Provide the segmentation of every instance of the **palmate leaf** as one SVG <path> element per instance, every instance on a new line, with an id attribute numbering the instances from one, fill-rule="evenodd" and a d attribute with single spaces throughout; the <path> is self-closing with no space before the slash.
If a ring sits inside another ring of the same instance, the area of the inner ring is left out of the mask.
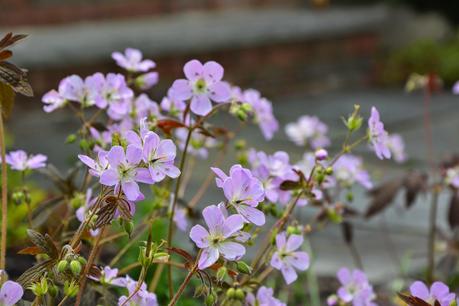
<path id="1" fill-rule="evenodd" d="M 27 288 L 31 284 L 36 282 L 56 264 L 57 260 L 55 259 L 49 259 L 40 263 L 39 263 L 25 271 L 17 280 L 17 281 L 23 288 Z"/>
<path id="2" fill-rule="evenodd" d="M 56 246 L 51 238 L 48 234 L 43 235 L 40 233 L 36 231 L 29 229 L 27 231 L 28 236 L 32 243 L 42 251 L 41 253 L 47 254 L 50 258 L 56 259 L 58 256 L 58 250 Z"/>
<path id="3" fill-rule="evenodd" d="M 13 108 L 15 100 L 15 93 L 11 86 L 1 82 L 1 76 L 0 79 L 0 96 L 1 114 L 5 119 L 9 118 Z"/>

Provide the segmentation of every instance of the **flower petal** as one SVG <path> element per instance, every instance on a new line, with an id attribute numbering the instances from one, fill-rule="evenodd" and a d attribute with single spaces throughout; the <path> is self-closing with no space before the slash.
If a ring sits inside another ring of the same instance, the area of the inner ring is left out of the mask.
<path id="1" fill-rule="evenodd" d="M 303 243 L 303 236 L 299 235 L 290 235 L 287 241 L 286 248 L 286 250 L 287 252 L 291 252 L 296 250 L 301 247 L 301 246 Z"/>
<path id="2" fill-rule="evenodd" d="M 305 252 L 294 252 L 289 256 L 285 257 L 285 261 L 297 269 L 302 271 L 306 270 L 309 266 L 310 262 L 308 254 Z"/>
<path id="3" fill-rule="evenodd" d="M 209 246 L 208 238 L 209 234 L 208 232 L 203 226 L 199 225 L 196 225 L 191 228 L 190 233 L 190 237 L 199 249 L 200 248 L 205 248 Z"/>
<path id="4" fill-rule="evenodd" d="M 219 257 L 219 253 L 218 249 L 214 248 L 207 248 L 203 250 L 199 259 L 198 267 L 201 271 L 202 270 L 212 265 L 217 261 Z"/>
<path id="5" fill-rule="evenodd" d="M 107 159 L 111 167 L 117 167 L 120 163 L 124 163 L 126 161 L 125 157 L 125 153 L 123 147 L 119 146 L 113 146 L 110 150 L 107 155 Z"/>
<path id="6" fill-rule="evenodd" d="M 22 297 L 24 292 L 23 288 L 17 283 L 13 281 L 6 281 L 3 285 L 0 291 L 0 302 L 3 302 L 2 306 L 3 305 L 8 306 L 12 306 L 18 302 Z"/>
<path id="7" fill-rule="evenodd" d="M 103 172 L 100 177 L 100 183 L 107 186 L 112 186 L 116 185 L 119 181 L 119 178 L 118 173 L 115 169 L 111 168 L 112 169 L 108 169 Z"/>
<path id="8" fill-rule="evenodd" d="M 415 281 L 410 287 L 411 296 L 412 295 L 421 299 L 425 300 L 429 299 L 429 290 L 426 285 L 423 282 L 419 281 Z"/>
<path id="9" fill-rule="evenodd" d="M 202 214 L 211 234 L 216 232 L 220 233 L 223 227 L 224 221 L 224 217 L 220 209 L 215 205 L 211 205 L 203 209 Z"/>
<path id="10" fill-rule="evenodd" d="M 219 243 L 218 248 L 223 257 L 228 260 L 236 260 L 242 257 L 245 253 L 245 247 L 239 243 L 233 242 L 228 241 L 228 242 Z"/>
<path id="11" fill-rule="evenodd" d="M 227 102 L 230 100 L 231 96 L 231 88 L 228 83 L 224 82 L 218 82 L 209 86 L 209 95 L 212 100 L 216 102 L 221 103 Z"/>
<path id="12" fill-rule="evenodd" d="M 236 210 L 248 221 L 258 226 L 261 226 L 265 224 L 265 216 L 263 212 L 253 207 L 246 205 L 237 205 Z"/>
<path id="13" fill-rule="evenodd" d="M 223 227 L 223 233 L 225 238 L 229 237 L 233 234 L 243 228 L 244 222 L 244 218 L 241 216 L 237 214 L 229 216 L 224 222 Z"/>
<path id="14" fill-rule="evenodd" d="M 132 181 L 133 182 L 122 182 L 122 186 L 121 184 L 122 189 L 128 200 L 133 201 L 137 200 L 137 199 L 141 193 L 138 185 L 136 182 Z"/>
<path id="15" fill-rule="evenodd" d="M 281 272 L 287 284 L 290 284 L 294 282 L 297 278 L 298 277 L 296 272 L 291 265 L 284 264 L 281 269 Z"/>
<path id="16" fill-rule="evenodd" d="M 198 115 L 204 116 L 205 115 L 209 113 L 212 109 L 212 105 L 207 95 L 202 94 L 200 95 L 193 96 L 190 107 L 192 112 Z"/>
<path id="17" fill-rule="evenodd" d="M 191 60 L 185 64 L 183 69 L 184 73 L 188 80 L 195 80 L 203 76 L 204 68 L 201 62 L 195 59 Z"/>

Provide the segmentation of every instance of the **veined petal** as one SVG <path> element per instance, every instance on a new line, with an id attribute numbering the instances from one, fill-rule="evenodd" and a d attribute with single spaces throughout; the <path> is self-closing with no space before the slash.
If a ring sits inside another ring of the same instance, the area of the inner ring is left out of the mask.
<path id="1" fill-rule="evenodd" d="M 202 71 L 204 77 L 207 82 L 211 82 L 214 83 L 218 82 L 223 78 L 224 70 L 222 66 L 218 63 L 214 61 L 209 61 L 204 64 Z"/>
<path id="2" fill-rule="evenodd" d="M 137 183 L 133 181 L 129 182 L 122 182 L 121 185 L 122 189 L 128 200 L 133 201 L 137 200 L 137 199 L 141 193 L 139 187 Z"/>
<path id="3" fill-rule="evenodd" d="M 412 295 L 421 299 L 425 300 L 429 299 L 429 295 L 430 296 L 428 287 L 422 282 L 420 281 L 415 281 L 410 287 L 411 296 Z"/>
<path id="4" fill-rule="evenodd" d="M 131 165 L 136 165 L 140 163 L 142 156 L 142 149 L 134 145 L 128 145 L 126 151 L 126 156 L 127 162 Z"/>
<path id="5" fill-rule="evenodd" d="M 222 256 L 228 260 L 236 260 L 242 257 L 245 253 L 245 247 L 238 243 L 229 241 L 227 242 L 223 242 L 218 245 L 218 249 L 222 255 Z"/>
<path id="6" fill-rule="evenodd" d="M 272 256 L 270 264 L 271 264 L 271 266 L 279 270 L 282 268 L 283 264 L 283 263 L 280 257 L 278 252 L 275 252 Z"/>
<path id="7" fill-rule="evenodd" d="M 219 257 L 219 253 L 218 249 L 208 247 L 210 248 L 203 249 L 203 251 L 199 259 L 198 266 L 199 269 L 202 270 L 212 265 L 217 261 Z"/>
<path id="8" fill-rule="evenodd" d="M 100 183 L 107 186 L 112 186 L 116 185 L 119 181 L 119 178 L 118 173 L 115 169 L 111 168 L 112 169 L 108 169 L 103 172 L 100 177 Z"/>
<path id="9" fill-rule="evenodd" d="M 295 251 L 296 250 L 301 247 L 301 246 L 303 243 L 303 236 L 299 235 L 290 235 L 287 241 L 286 247 L 286 251 L 289 252 Z"/>
<path id="10" fill-rule="evenodd" d="M 263 212 L 253 207 L 246 205 L 237 205 L 236 210 L 248 221 L 258 226 L 261 226 L 265 224 L 265 216 Z"/>
<path id="11" fill-rule="evenodd" d="M 191 60 L 184 65 L 184 70 L 183 68 L 184 73 L 188 80 L 195 80 L 203 76 L 204 68 L 201 62 L 195 59 Z"/>
<path id="12" fill-rule="evenodd" d="M 244 224 L 244 220 L 242 216 L 241 216 L 237 214 L 229 216 L 224 222 L 223 227 L 223 233 L 225 238 L 229 237 L 242 228 Z"/>
<path id="13" fill-rule="evenodd" d="M 284 260 L 284 261 L 288 263 L 297 269 L 302 271 L 306 270 L 309 266 L 309 262 L 310 263 L 308 254 L 305 252 L 295 252 L 290 255 L 291 256 L 286 256 Z"/>
<path id="14" fill-rule="evenodd" d="M 200 225 L 196 225 L 191 228 L 190 233 L 190 237 L 195 243 L 198 248 L 207 248 L 209 245 L 208 237 L 209 235 L 208 231 L 202 226 Z"/>
<path id="15" fill-rule="evenodd" d="M 212 84 L 209 88 L 209 95 L 212 100 L 216 102 L 221 103 L 227 102 L 230 100 L 231 96 L 231 88 L 228 83 L 224 82 L 218 82 L 214 84 Z"/>
<path id="16" fill-rule="evenodd" d="M 17 283 L 13 281 L 6 281 L 2 286 L 0 290 L 0 302 L 3 302 L 3 305 L 8 306 L 12 306 L 16 304 L 22 297 L 24 292 L 23 288 Z"/>
<path id="17" fill-rule="evenodd" d="M 120 163 L 124 163 L 126 162 L 125 153 L 123 147 L 119 146 L 113 146 L 110 150 L 107 155 L 107 159 L 109 163 L 112 167 L 117 167 Z"/>
<path id="18" fill-rule="evenodd" d="M 220 209 L 215 205 L 211 205 L 203 209 L 202 214 L 211 234 L 215 233 L 219 233 L 223 230 L 224 218 L 224 217 Z"/>
<path id="19" fill-rule="evenodd" d="M 284 264 L 281 269 L 281 272 L 283 276 L 286 283 L 289 284 L 293 283 L 297 278 L 298 277 L 296 272 L 293 268 L 293 267 L 287 264 Z"/>
<path id="20" fill-rule="evenodd" d="M 193 96 L 190 107 L 192 112 L 198 115 L 204 116 L 205 115 L 209 113 L 212 109 L 212 105 L 210 100 L 208 96 L 204 94 L 200 94 L 200 95 Z"/>

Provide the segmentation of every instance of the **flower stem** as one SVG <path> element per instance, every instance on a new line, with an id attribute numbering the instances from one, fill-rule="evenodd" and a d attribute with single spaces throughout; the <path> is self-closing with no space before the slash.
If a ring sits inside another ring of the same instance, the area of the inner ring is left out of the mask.
<path id="1" fill-rule="evenodd" d="M 178 195 L 183 175 L 182 172 L 183 171 L 187 155 L 187 153 L 193 130 L 190 128 L 187 136 L 181 160 L 179 170 L 180 168 L 180 174 L 178 178 L 177 177 L 177 182 L 175 188 L 169 221 L 168 232 L 167 243 L 168 247 L 172 247 L 173 231 L 173 227 L 174 225 L 173 220 L 178 199 Z M 172 271 L 172 267 L 168 265 L 168 280 L 169 292 L 171 298 L 174 294 L 173 290 Z"/>
<path id="2" fill-rule="evenodd" d="M 0 106 L 0 136 L 1 158 L 1 165 L 2 173 L 1 178 L 2 184 L 1 182 L 2 199 L 1 197 L 2 205 L 2 214 L 1 237 L 1 241 L 0 245 L 1 249 L 0 256 L 0 270 L 5 270 L 6 266 L 7 229 L 7 208 L 7 175 L 6 152 L 5 146 L 6 148 L 4 133 L 4 126 L 2 114 Z M 0 279 L 0 284 L 2 281 Z"/>
<path id="3" fill-rule="evenodd" d="M 179 288 L 177 292 L 173 297 L 168 305 L 171 306 L 175 306 L 183 292 L 193 276 L 197 269 L 197 260 L 194 266 L 189 272 L 185 279 Z"/>
<path id="4" fill-rule="evenodd" d="M 437 212 L 439 192 L 435 186 L 432 193 L 432 199 L 430 211 L 429 216 L 429 225 L 428 248 L 428 265 L 426 278 L 428 283 L 432 283 L 435 277 L 434 275 L 435 265 L 435 244 L 436 226 Z"/>

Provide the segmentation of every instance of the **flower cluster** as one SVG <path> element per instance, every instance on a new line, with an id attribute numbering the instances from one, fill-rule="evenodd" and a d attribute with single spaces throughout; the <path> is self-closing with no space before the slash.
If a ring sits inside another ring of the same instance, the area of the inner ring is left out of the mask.
<path id="1" fill-rule="evenodd" d="M 9 164 L 13 170 L 19 171 L 23 171 L 37 169 L 42 168 L 46 166 L 47 157 L 42 154 L 30 155 L 28 156 L 26 152 L 22 150 L 18 150 L 16 151 L 12 151 L 7 154 L 5 158 L 7 164 Z"/>
<path id="2" fill-rule="evenodd" d="M 347 304 L 351 304 L 354 306 L 377 306 L 374 302 L 375 296 L 372 285 L 370 284 L 366 275 L 361 271 L 357 269 L 352 271 L 347 268 L 343 267 L 337 273 L 337 277 L 341 285 L 336 294 L 329 297 L 327 301 L 329 306 L 340 305 L 339 302 Z"/>
<path id="3" fill-rule="evenodd" d="M 426 284 L 420 281 L 415 281 L 410 287 L 410 292 L 412 296 L 419 298 L 433 306 L 436 301 L 442 306 L 449 306 L 454 301 L 456 297 L 455 293 L 450 292 L 449 287 L 443 283 L 438 281 L 433 283 L 429 289 Z"/>
<path id="4" fill-rule="evenodd" d="M 324 122 L 320 121 L 318 117 L 305 115 L 299 118 L 297 122 L 286 124 L 285 130 L 287 135 L 296 145 L 300 146 L 304 146 L 309 145 L 313 149 L 324 148 L 330 145 L 330 141 L 327 136 L 328 128 Z"/>

